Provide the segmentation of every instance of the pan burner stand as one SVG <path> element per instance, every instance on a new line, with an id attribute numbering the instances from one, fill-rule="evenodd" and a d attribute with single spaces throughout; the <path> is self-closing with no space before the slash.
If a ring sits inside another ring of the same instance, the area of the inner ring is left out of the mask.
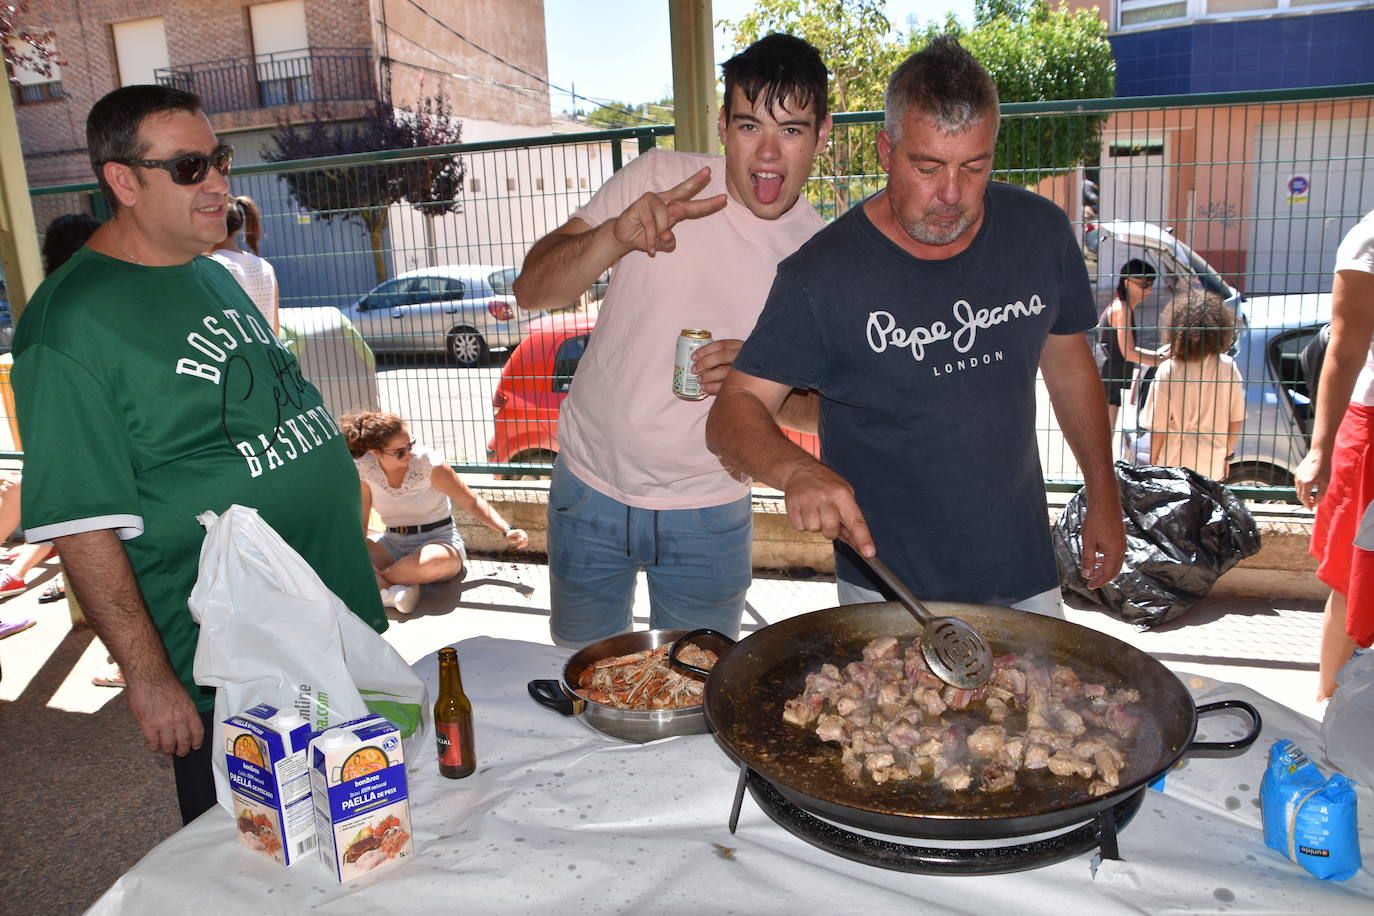
<path id="1" fill-rule="evenodd" d="M 1098 849 L 1093 865 L 1094 872 L 1098 859 L 1119 859 L 1117 833 L 1140 809 L 1146 788 L 1095 814 L 1091 820 L 1053 836 L 1008 845 L 988 847 L 920 847 L 855 833 L 809 814 L 788 800 L 767 780 L 746 766 L 742 766 L 729 821 L 730 833 L 735 833 L 746 787 L 760 808 L 778 825 L 812 845 L 855 862 L 909 873 L 956 875 L 979 875 L 1009 873 L 1052 864 Z"/>

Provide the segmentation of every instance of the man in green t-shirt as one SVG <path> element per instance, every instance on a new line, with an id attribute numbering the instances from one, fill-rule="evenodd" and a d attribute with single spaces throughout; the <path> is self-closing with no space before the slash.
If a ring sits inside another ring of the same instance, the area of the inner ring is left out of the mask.
<path id="1" fill-rule="evenodd" d="M 357 522 L 361 511 L 356 472 L 335 421 L 268 323 L 225 269 L 201 255 L 224 237 L 230 149 L 219 144 L 196 96 L 165 86 L 128 86 L 109 93 L 92 108 L 86 128 L 90 157 L 103 193 L 115 212 L 82 249 L 37 289 L 16 331 L 13 382 L 26 457 L 22 514 L 29 538 L 55 540 L 69 581 L 88 618 L 124 673 L 128 701 L 150 750 L 173 756 L 181 814 L 186 823 L 216 803 L 211 765 L 213 692 L 195 685 L 192 672 L 198 628 L 187 607 L 204 535 L 195 516 L 239 504 L 255 508 L 354 612 L 380 632 L 387 625 Z"/>

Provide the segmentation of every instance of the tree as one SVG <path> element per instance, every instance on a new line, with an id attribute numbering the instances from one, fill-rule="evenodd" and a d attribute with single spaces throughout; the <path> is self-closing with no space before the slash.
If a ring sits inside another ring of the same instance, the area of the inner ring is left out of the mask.
<path id="1" fill-rule="evenodd" d="M 14 70 L 28 70 L 46 77 L 51 75 L 53 66 L 64 66 L 67 62 L 58 56 L 53 45 L 54 33 L 50 30 L 35 31 L 24 27 L 20 22 L 28 11 L 28 4 L 22 0 L 0 0 L 0 38 L 3 42 L 4 56 L 10 83 L 18 83 Z"/>
<path id="2" fill-rule="evenodd" d="M 461 211 L 460 196 L 466 168 L 459 156 L 443 154 L 416 158 L 345 165 L 282 173 L 293 201 L 327 221 L 338 219 L 357 221 L 367 229 L 371 241 L 377 282 L 387 278 L 382 239 L 389 220 L 389 206 L 406 200 L 428 217 Z M 442 91 L 408 109 L 395 109 L 381 100 L 359 121 L 330 123 L 318 110 L 304 126 L 281 122 L 271 138 L 273 146 L 263 151 L 264 161 L 279 162 L 363 153 L 447 146 L 460 142 L 462 124 L 453 117 L 447 97 Z"/>
<path id="3" fill-rule="evenodd" d="M 585 117 L 586 123 L 603 129 L 625 128 L 659 124 L 672 124 L 674 120 L 673 103 L 671 97 L 655 103 L 644 103 L 636 105 L 613 101 L 609 101 L 595 109 Z"/>
<path id="4" fill-rule="evenodd" d="M 1050 9 L 1044 0 L 980 0 L 978 25 L 960 38 L 963 44 L 993 76 L 1003 103 L 1108 98 L 1115 93 L 1115 67 L 1106 24 L 1093 10 Z M 1003 118 L 994 164 L 1013 182 L 1030 186 L 1050 174 L 1074 168 L 1086 160 L 1094 160 L 1100 151 L 1101 131 L 1108 114 L 1017 116 Z"/>
<path id="5" fill-rule="evenodd" d="M 882 110 L 887 79 L 899 63 L 939 33 L 954 33 L 993 76 L 1003 102 L 1104 98 L 1114 95 L 1114 63 L 1105 24 L 1093 10 L 1050 10 L 1045 0 L 976 0 L 974 27 L 966 28 L 951 14 L 941 23 L 913 24 L 901 38 L 890 39 L 885 0 L 757 0 L 754 11 L 739 21 L 719 23 L 732 31 L 738 49 L 774 30 L 799 36 L 817 47 L 831 72 L 831 107 L 834 112 Z M 1031 184 L 1047 173 L 1068 169 L 1096 155 L 1105 114 L 1006 118 L 999 139 L 995 165 L 1019 183 Z M 837 127 L 823 154 L 836 178 L 835 210 L 842 213 L 852 198 L 877 190 L 879 171 L 873 142 L 849 140 L 849 131 Z"/>

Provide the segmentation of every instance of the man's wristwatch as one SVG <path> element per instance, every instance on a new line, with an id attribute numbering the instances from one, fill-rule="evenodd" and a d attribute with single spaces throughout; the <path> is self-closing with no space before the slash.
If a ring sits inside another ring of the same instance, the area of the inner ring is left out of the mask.
<path id="1" fill-rule="evenodd" d="M 504 528 L 503 536 L 509 537 L 512 533 L 518 530 L 520 530 L 514 526 L 508 525 Z"/>

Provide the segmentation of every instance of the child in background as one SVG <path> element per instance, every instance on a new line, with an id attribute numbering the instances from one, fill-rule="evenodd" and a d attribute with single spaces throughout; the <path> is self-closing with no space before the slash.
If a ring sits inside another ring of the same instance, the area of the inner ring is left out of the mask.
<path id="1" fill-rule="evenodd" d="M 1169 345 L 1168 358 L 1160 365 L 1139 422 L 1151 431 L 1150 464 L 1188 467 L 1213 480 L 1224 481 L 1229 472 L 1229 459 L 1239 435 L 1245 414 L 1243 379 L 1233 359 L 1226 354 L 1235 340 L 1236 322 L 1234 314 L 1218 296 L 1193 290 L 1176 297 L 1164 312 Z"/>

